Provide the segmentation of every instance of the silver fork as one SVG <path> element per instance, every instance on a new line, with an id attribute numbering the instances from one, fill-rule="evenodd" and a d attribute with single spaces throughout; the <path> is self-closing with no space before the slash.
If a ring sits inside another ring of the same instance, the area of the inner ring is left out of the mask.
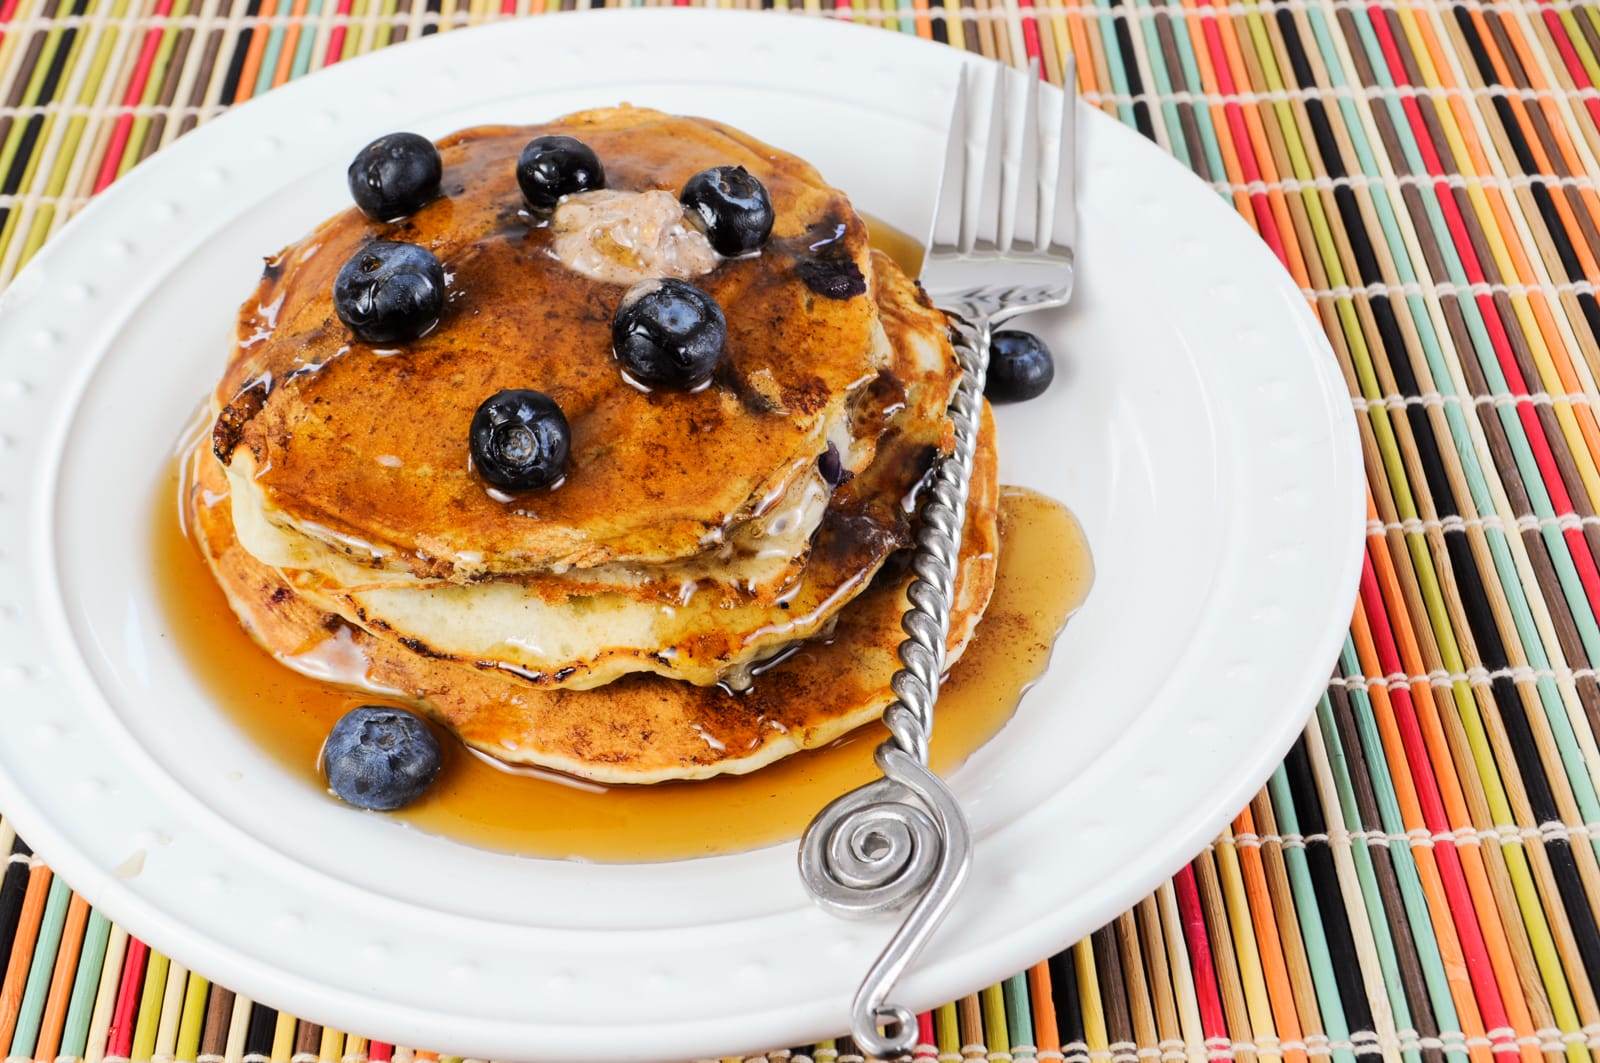
<path id="1" fill-rule="evenodd" d="M 1014 159 L 1005 149 L 1012 73 L 996 67 L 983 151 L 977 155 L 968 148 L 968 77 L 963 67 L 921 280 L 936 304 L 951 315 L 963 372 L 951 409 L 957 443 L 925 494 L 903 628 L 908 636 L 898 649 L 902 667 L 890 681 L 896 699 L 882 715 L 891 735 L 874 753 L 883 777 L 840 797 L 823 809 L 808 827 L 798 854 L 802 880 L 820 905 L 841 915 L 867 915 L 915 902 L 897 931 L 869 969 L 851 1005 L 852 1036 L 869 1056 L 902 1059 L 915 1049 L 918 1023 L 910 1009 L 886 1003 L 890 991 L 930 938 L 955 900 L 971 863 L 970 831 L 959 805 L 945 783 L 927 767 L 934 711 L 945 663 L 945 650 L 994 326 L 1019 314 L 1065 305 L 1072 295 L 1076 233 L 1075 69 L 1069 57 L 1053 166 L 1043 162 L 1038 66 L 1031 66 L 1024 89 L 1019 152 Z"/>
<path id="2" fill-rule="evenodd" d="M 996 70 L 998 86 L 989 103 L 985 147 L 976 156 L 967 143 L 969 107 L 965 67 L 959 83 L 938 197 L 920 281 L 939 307 L 961 314 L 975 326 L 997 325 L 1021 313 L 1064 306 L 1072 295 L 1077 232 L 1076 197 L 1076 64 L 1069 56 L 1064 75 L 1062 114 L 1051 159 L 1046 159 L 1037 59 L 1030 67 L 1024 89 L 1020 150 L 1014 156 L 1005 150 L 1004 134 L 1010 127 L 1011 92 L 1005 82 L 1018 75 Z"/>

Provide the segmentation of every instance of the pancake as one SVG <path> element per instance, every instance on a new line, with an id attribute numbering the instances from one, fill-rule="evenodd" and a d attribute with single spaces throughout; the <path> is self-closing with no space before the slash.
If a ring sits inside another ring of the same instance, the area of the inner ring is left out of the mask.
<path id="1" fill-rule="evenodd" d="M 565 566 L 542 575 L 561 576 L 570 593 L 589 594 L 620 590 L 665 601 L 679 600 L 687 583 L 720 582 L 752 594 L 771 594 L 791 585 L 807 555 L 810 539 L 820 525 L 829 490 L 816 468 L 792 479 L 778 501 L 761 507 L 760 515 L 736 524 L 717 542 L 692 557 L 654 564 L 616 563 L 580 569 Z M 847 474 L 860 473 L 871 461 L 886 421 L 910 400 L 900 390 L 923 388 L 931 401 L 937 389 L 947 385 L 952 395 L 958 378 L 944 318 L 886 254 L 874 250 L 872 276 L 877 315 L 874 340 L 885 353 L 874 358 L 884 365 L 875 381 L 853 393 L 846 426 L 829 437 Z M 246 460 L 228 467 L 236 531 L 246 548 L 273 567 L 316 570 L 347 589 L 431 585 L 442 581 L 404 569 L 391 568 L 354 541 L 338 548 L 286 525 L 286 518 L 272 512 L 257 477 L 245 474 Z M 929 440 L 948 450 L 950 439 Z"/>
<path id="2" fill-rule="evenodd" d="M 926 445 L 897 437 L 868 471 L 845 487 L 829 508 L 795 583 L 773 597 L 754 596 L 720 582 L 691 587 L 679 600 L 667 602 L 625 593 L 572 594 L 559 578 L 496 579 L 464 585 L 348 590 L 330 585 L 313 573 L 285 571 L 285 580 L 314 605 L 435 658 L 506 669 L 539 686 L 590 689 L 633 672 L 650 672 L 701 685 L 716 684 L 796 641 L 812 637 L 865 588 L 892 552 L 910 544 L 910 522 L 902 503 L 925 474 L 934 451 Z"/>
<path id="3" fill-rule="evenodd" d="M 661 567 L 621 566 L 496 578 L 461 585 L 444 582 L 385 583 L 369 568 L 303 548 L 309 541 L 278 530 L 258 514 L 255 484 L 235 472 L 229 475 L 236 536 L 257 559 L 282 570 L 286 581 L 317 607 L 435 657 L 509 669 L 536 685 L 589 689 L 644 670 L 705 686 L 728 680 L 793 642 L 813 636 L 868 583 L 890 553 L 908 543 L 908 517 L 903 501 L 913 492 L 935 454 L 949 448 L 948 402 L 960 375 L 942 317 L 887 259 L 874 263 L 875 295 L 893 350 L 889 364 L 853 404 L 850 462 L 876 457 L 870 466 L 849 478 L 832 497 L 815 474 L 801 480 L 810 501 L 783 529 L 772 527 L 747 558 L 785 577 L 759 584 L 746 578 L 751 567 L 713 557 Z"/>
<path id="4" fill-rule="evenodd" d="M 236 349 L 216 392 L 215 454 L 258 487 L 267 519 L 366 564 L 460 583 L 483 575 L 690 558 L 725 540 L 734 528 L 781 500 L 794 480 L 809 473 L 846 416 L 849 397 L 876 377 L 886 350 L 876 339 L 866 230 L 846 198 L 803 161 L 717 123 L 624 107 L 583 112 L 542 126 L 469 129 L 440 140 L 444 195 L 399 222 L 378 223 L 348 209 L 269 260 L 257 290 L 241 311 Z M 741 164 L 764 182 L 777 213 L 774 234 L 760 255 L 726 261 L 695 281 L 725 308 L 728 356 L 712 386 L 697 393 L 639 391 L 621 378 L 611 354 L 611 319 L 625 288 L 574 272 L 554 256 L 552 227 L 523 212 L 513 164 L 529 138 L 554 132 L 578 136 L 599 153 L 612 191 L 678 190 L 689 176 L 711 166 Z M 358 343 L 333 313 L 332 278 L 353 252 L 374 238 L 423 244 L 444 263 L 449 296 L 440 324 L 421 339 L 390 349 Z M 468 468 L 467 425 L 486 396 L 511 387 L 536 387 L 558 401 L 572 426 L 568 478 L 560 488 L 497 501 Z"/>
<path id="5" fill-rule="evenodd" d="M 460 736 L 470 746 L 508 763 L 539 766 L 606 783 L 649 783 L 752 771 L 788 754 L 820 746 L 877 717 L 893 697 L 888 683 L 896 668 L 909 573 L 881 573 L 869 589 L 840 612 L 832 639 L 809 642 L 759 676 L 751 690 L 741 695 L 652 676 L 632 676 L 591 691 L 544 690 L 507 673 L 432 658 L 355 627 L 309 603 L 270 568 L 240 547 L 233 534 L 230 507 L 219 503 L 226 484 L 215 462 L 200 461 L 200 481 L 189 494 L 189 514 L 200 548 L 234 609 L 255 640 L 290 667 L 414 705 Z M 994 584 L 998 543 L 998 489 L 993 424 L 986 409 L 975 466 L 947 652 L 950 664 L 958 660 L 989 600 Z"/>

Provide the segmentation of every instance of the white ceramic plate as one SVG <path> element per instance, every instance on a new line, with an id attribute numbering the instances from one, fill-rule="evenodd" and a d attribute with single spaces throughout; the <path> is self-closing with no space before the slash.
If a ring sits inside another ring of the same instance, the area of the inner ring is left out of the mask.
<path id="1" fill-rule="evenodd" d="M 925 224 L 956 70 L 970 56 L 889 33 L 816 20 L 708 12 L 638 10 L 534 19 L 432 37 L 308 76 L 199 129 L 132 171 L 50 243 L 0 300 L 0 805 L 34 846 L 94 903 L 159 949 L 248 995 L 341 1028 L 477 1056 L 526 1059 L 671 1058 L 800 1043 L 844 1028 L 849 995 L 892 924 L 840 922 L 811 906 L 795 874 L 794 845 L 670 865 L 600 866 L 522 859 L 480 851 L 342 809 L 285 772 L 210 707 L 170 644 L 154 594 L 145 513 L 177 429 L 221 369 L 235 311 L 268 254 L 344 204 L 343 167 L 365 140 L 398 127 L 436 135 L 482 121 L 529 121 L 619 99 L 721 118 L 812 160 L 865 209 L 914 232 Z M 952 779 L 977 832 L 974 869 L 962 901 L 895 999 L 922 1008 L 1008 975 L 1109 920 L 1200 849 L 1251 796 L 1296 736 L 1328 673 L 1354 597 L 1362 526 L 1361 463 L 1346 393 L 1320 330 L 1287 275 L 1223 200 L 1136 134 L 1085 109 L 1080 287 L 1070 312 L 1033 321 L 1059 354 L 1058 380 L 1046 399 L 1000 411 L 1003 477 L 1064 499 L 1082 519 L 1095 553 L 1099 582 L 1017 717 Z"/>

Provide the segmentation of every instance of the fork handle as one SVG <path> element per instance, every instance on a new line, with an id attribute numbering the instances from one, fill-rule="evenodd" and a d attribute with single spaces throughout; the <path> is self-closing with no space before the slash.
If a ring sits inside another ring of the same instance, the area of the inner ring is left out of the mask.
<path id="1" fill-rule="evenodd" d="M 915 1014 L 905 1008 L 887 1004 L 887 995 L 938 928 L 964 882 L 971 863 L 970 829 L 951 790 L 927 765 L 934 710 L 941 683 L 993 332 L 986 317 L 969 320 L 951 313 L 952 336 L 963 372 L 950 408 L 956 439 L 953 453 L 942 461 L 924 500 L 902 627 L 907 636 L 897 649 L 902 666 L 890 680 L 896 699 L 884 711 L 883 720 L 892 735 L 874 752 L 882 777 L 835 799 L 808 826 L 798 851 L 801 879 L 820 906 L 842 916 L 865 916 L 915 903 L 867 973 L 852 1003 L 852 1036 L 868 1055 L 890 1060 L 908 1056 L 915 1048 L 918 1031 Z"/>

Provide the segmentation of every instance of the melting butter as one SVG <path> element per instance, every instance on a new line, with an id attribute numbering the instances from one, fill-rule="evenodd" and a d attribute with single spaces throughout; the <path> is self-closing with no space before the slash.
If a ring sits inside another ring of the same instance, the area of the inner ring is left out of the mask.
<path id="1" fill-rule="evenodd" d="M 638 192 L 599 190 L 565 197 L 552 216 L 553 253 L 567 268 L 603 283 L 630 285 L 647 279 L 669 277 L 686 281 L 712 271 L 721 260 L 703 233 L 690 222 L 676 196 L 665 190 Z"/>

